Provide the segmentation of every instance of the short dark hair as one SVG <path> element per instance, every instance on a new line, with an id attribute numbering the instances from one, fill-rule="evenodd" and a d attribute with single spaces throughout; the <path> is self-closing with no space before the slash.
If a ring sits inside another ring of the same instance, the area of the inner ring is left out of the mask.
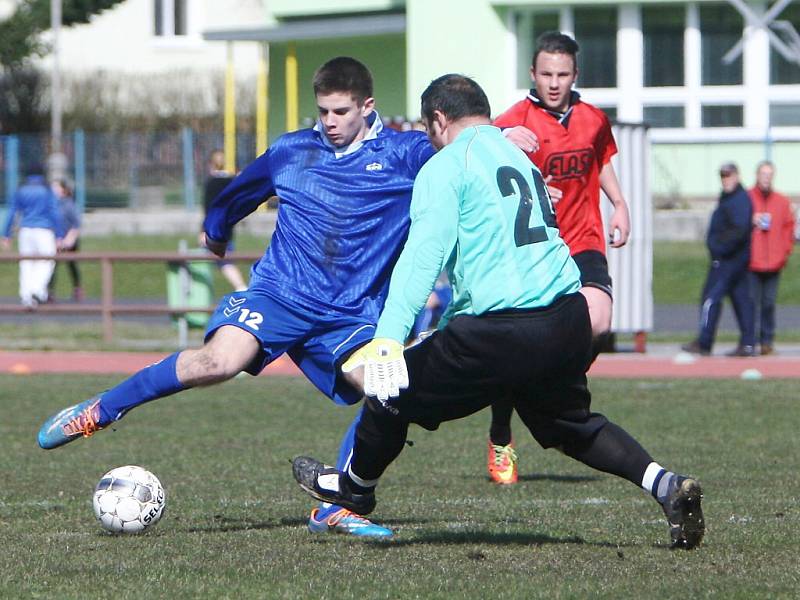
<path id="1" fill-rule="evenodd" d="M 537 58 L 539 53 L 543 52 L 553 54 L 566 54 L 572 57 L 574 66 L 577 67 L 577 55 L 579 51 L 579 46 L 577 42 L 569 36 L 558 31 L 548 31 L 541 34 L 537 39 L 537 45 L 532 60 L 532 66 L 535 68 Z"/>
<path id="2" fill-rule="evenodd" d="M 312 82 L 315 95 L 321 94 L 325 95 L 335 93 L 349 93 L 358 104 L 362 104 L 368 98 L 373 97 L 373 80 L 370 72 L 365 65 L 353 58 L 343 56 L 331 59 L 318 68 L 314 75 Z"/>
<path id="3" fill-rule="evenodd" d="M 426 121 L 432 122 L 434 111 L 440 111 L 449 119 L 454 121 L 465 117 L 478 116 L 490 118 L 491 110 L 487 96 L 481 87 L 472 79 L 463 75 L 455 74 L 447 74 L 433 80 L 422 94 L 421 99 L 421 112 Z"/>

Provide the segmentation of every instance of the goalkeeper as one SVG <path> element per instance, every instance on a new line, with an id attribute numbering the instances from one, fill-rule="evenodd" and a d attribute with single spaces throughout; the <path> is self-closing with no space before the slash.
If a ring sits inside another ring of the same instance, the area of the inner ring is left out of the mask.
<path id="1" fill-rule="evenodd" d="M 432 143 L 440 151 L 421 169 L 413 188 L 410 235 L 392 274 L 389 295 L 372 341 L 349 357 L 343 368 L 355 380 L 362 375 L 368 405 L 356 429 L 352 460 L 344 473 L 305 456 L 296 458 L 293 466 L 295 478 L 310 495 L 366 515 L 376 506 L 374 490 L 380 476 L 402 450 L 410 422 L 434 431 L 442 422 L 467 416 L 489 405 L 500 394 L 510 398 L 524 423 L 542 447 L 554 447 L 591 467 L 625 478 L 655 496 L 670 522 L 672 547 L 692 548 L 701 542 L 704 530 L 699 483 L 663 469 L 627 432 L 591 410 L 586 374 L 591 358 L 591 328 L 586 300 L 580 293 L 580 273 L 559 233 L 542 175 L 489 121 L 490 107 L 483 90 L 470 78 L 450 74 L 433 81 L 422 95 L 422 116 Z M 453 286 L 453 299 L 437 333 L 403 353 L 402 343 L 444 267 Z"/>

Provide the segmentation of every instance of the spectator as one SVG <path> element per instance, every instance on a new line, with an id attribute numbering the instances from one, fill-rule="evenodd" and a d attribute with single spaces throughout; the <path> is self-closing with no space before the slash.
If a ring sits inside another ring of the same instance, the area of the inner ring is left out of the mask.
<path id="1" fill-rule="evenodd" d="M 756 185 L 749 192 L 753 210 L 753 223 L 750 264 L 752 292 L 759 325 L 760 353 L 764 355 L 772 354 L 775 330 L 775 306 L 780 272 L 784 268 L 793 248 L 795 220 L 789 198 L 773 190 L 772 183 L 775 171 L 773 163 L 763 160 L 757 167 L 756 176 Z"/>
<path id="2" fill-rule="evenodd" d="M 80 230 L 81 222 L 80 215 L 75 204 L 72 187 L 66 180 L 57 180 L 53 185 L 53 190 L 58 198 L 62 222 L 66 232 L 58 249 L 61 253 L 74 253 L 79 250 L 80 242 Z M 83 300 L 84 295 L 81 285 L 81 279 L 78 261 L 67 261 L 66 265 L 69 271 L 72 284 L 72 297 L 74 301 L 79 302 Z M 53 300 L 57 270 L 57 265 L 51 277 L 48 287 L 49 299 Z"/>
<path id="3" fill-rule="evenodd" d="M 206 214 L 211 203 L 234 178 L 234 174 L 225 171 L 224 153 L 218 149 L 210 153 L 208 165 L 208 175 L 204 188 L 204 214 Z M 247 286 L 241 272 L 233 262 L 226 260 L 221 260 L 217 262 L 221 273 L 236 292 L 246 290 Z M 226 252 L 230 253 L 236 249 L 232 238 L 228 244 Z M 203 231 L 199 235 L 203 237 Z"/>
<path id="4" fill-rule="evenodd" d="M 749 288 L 749 272 L 752 217 L 752 208 L 749 196 L 740 184 L 738 168 L 733 162 L 727 162 L 720 167 L 722 190 L 718 204 L 711 217 L 706 240 L 711 259 L 711 263 L 703 291 L 701 308 L 699 337 L 691 342 L 682 346 L 683 351 L 705 355 L 711 353 L 724 296 L 730 296 L 740 331 L 739 344 L 728 356 L 755 356 L 754 311 Z"/>
<path id="5" fill-rule="evenodd" d="M 23 183 L 9 201 L 8 212 L 0 244 L 4 250 L 9 249 L 12 230 L 16 216 L 20 214 L 18 237 L 18 250 L 20 254 L 50 257 L 55 255 L 63 230 L 57 198 L 46 182 L 43 168 L 37 164 L 29 168 Z M 48 300 L 48 286 L 55 264 L 55 260 L 20 260 L 19 294 L 22 304 L 31 309 Z"/>

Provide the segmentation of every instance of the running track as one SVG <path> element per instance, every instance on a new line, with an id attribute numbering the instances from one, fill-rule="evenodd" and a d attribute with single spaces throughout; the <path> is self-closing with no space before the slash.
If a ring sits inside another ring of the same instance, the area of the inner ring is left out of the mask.
<path id="1" fill-rule="evenodd" d="M 684 354 L 676 356 L 620 353 L 601 355 L 591 368 L 589 376 L 599 378 L 707 378 L 711 379 L 730 378 L 752 378 L 757 379 L 800 378 L 800 356 L 775 356 L 751 358 L 702 357 L 692 358 Z M 41 373 L 130 374 L 163 358 L 167 353 L 79 352 L 12 352 L 0 351 L 0 373 L 12 373 L 27 375 Z M 295 376 L 301 373 L 285 355 L 267 367 L 261 375 L 281 375 Z"/>

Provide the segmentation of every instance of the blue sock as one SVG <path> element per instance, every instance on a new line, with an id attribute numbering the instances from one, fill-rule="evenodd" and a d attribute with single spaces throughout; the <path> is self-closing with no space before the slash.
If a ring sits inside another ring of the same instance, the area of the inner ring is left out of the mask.
<path id="1" fill-rule="evenodd" d="M 361 417 L 361 413 L 364 409 L 362 406 L 362 410 L 358 413 L 343 437 L 341 442 L 337 459 L 336 468 L 343 472 L 347 472 L 350 461 L 355 438 L 355 431 Z M 327 503 L 320 503 L 317 519 L 320 520 L 329 516 L 333 513 L 341 509 L 341 507 Z"/>
<path id="2" fill-rule="evenodd" d="M 121 418 L 129 410 L 141 404 L 179 392 L 187 388 L 178 379 L 176 372 L 176 364 L 179 353 L 175 353 L 143 369 L 101 395 L 100 404 L 100 410 L 104 421 L 115 421 Z"/>

